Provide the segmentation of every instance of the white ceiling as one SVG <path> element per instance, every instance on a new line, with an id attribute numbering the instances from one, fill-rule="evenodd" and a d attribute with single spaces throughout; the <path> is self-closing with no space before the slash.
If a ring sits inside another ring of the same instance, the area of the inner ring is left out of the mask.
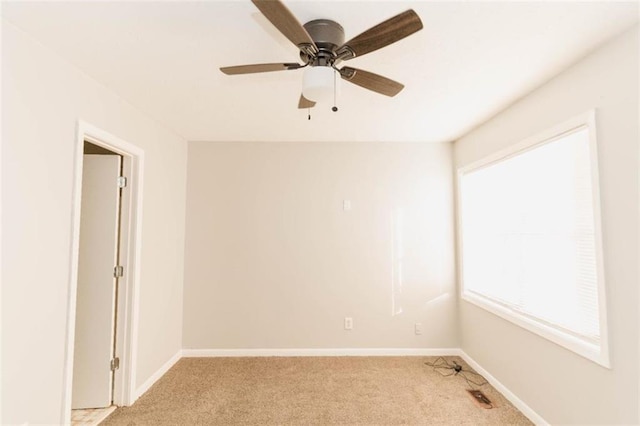
<path id="1" fill-rule="evenodd" d="M 343 24 L 347 40 L 379 22 L 412 7 L 423 20 L 425 29 L 389 47 L 349 61 L 348 65 L 381 74 L 405 84 L 406 88 L 392 99 L 343 82 L 338 113 L 331 112 L 330 105 L 320 105 L 312 110 L 312 121 L 307 121 L 307 111 L 296 109 L 302 78 L 302 70 L 226 77 L 217 69 L 222 66 L 267 62 L 292 62 L 297 60 L 297 49 L 264 18 L 249 0 L 228 1 L 170 2 L 2 2 L 2 16 L 28 33 L 134 105 L 190 141 L 449 141 L 457 138 L 639 20 L 637 2 L 510 2 L 284 1 L 301 22 L 327 17 Z"/>

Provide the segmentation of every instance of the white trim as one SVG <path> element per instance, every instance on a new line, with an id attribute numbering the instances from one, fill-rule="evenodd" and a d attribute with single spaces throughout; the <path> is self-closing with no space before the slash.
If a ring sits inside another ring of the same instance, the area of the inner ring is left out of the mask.
<path id="1" fill-rule="evenodd" d="M 547 324 L 541 321 L 513 311 L 512 310 L 478 294 L 471 292 L 467 292 L 462 295 L 463 300 L 490 312 L 552 342 L 571 350 L 577 354 L 606 367 L 610 369 L 610 366 L 601 361 L 601 348 L 597 345 L 591 344 L 569 333 Z"/>
<path id="2" fill-rule="evenodd" d="M 597 276 L 598 284 L 600 346 L 600 359 L 599 364 L 611 369 L 609 342 L 606 281 L 604 255 L 604 243 L 602 225 L 602 208 L 600 192 L 599 158 L 598 154 L 596 116 L 595 108 L 584 115 L 589 131 L 590 140 L 589 145 L 590 152 L 593 199 L 594 228 L 596 259 Z"/>
<path id="3" fill-rule="evenodd" d="M 67 324 L 66 333 L 65 360 L 63 378 L 61 423 L 70 425 L 75 327 L 76 299 L 78 271 L 80 218 L 83 163 L 83 151 L 85 139 L 93 143 L 132 159 L 131 172 L 132 181 L 129 217 L 129 237 L 127 242 L 121 242 L 126 249 L 128 270 L 121 295 L 124 299 L 124 312 L 119 312 L 120 324 L 118 331 L 123 333 L 123 348 L 119 350 L 121 361 L 121 369 L 117 371 L 118 381 L 123 384 L 123 388 L 117 392 L 118 400 L 113 401 L 118 405 L 129 405 L 134 401 L 136 356 L 137 352 L 138 310 L 140 268 L 141 250 L 144 162 L 144 151 L 138 147 L 85 122 L 78 120 L 76 135 L 75 164 L 73 190 L 70 279 L 68 291 Z"/>
<path id="4" fill-rule="evenodd" d="M 497 390 L 507 399 L 530 420 L 537 425 L 550 425 L 543 417 L 536 412 L 504 385 L 466 353 L 462 350 L 459 350 L 459 356 L 471 367 L 478 373 L 480 374 Z"/>
<path id="5" fill-rule="evenodd" d="M 547 339 L 606 368 L 611 368 L 609 352 L 606 291 L 604 267 L 604 258 L 601 219 L 601 209 L 599 185 L 596 118 L 594 110 L 590 110 L 520 142 L 458 168 L 455 175 L 456 195 L 456 221 L 458 256 L 457 269 L 459 280 L 459 297 L 464 300 Z M 465 290 L 464 282 L 463 235 L 462 222 L 461 179 L 464 174 L 505 160 L 556 140 L 581 127 L 587 127 L 589 131 L 589 148 L 590 152 L 595 241 L 596 251 L 596 266 L 598 277 L 598 287 L 600 343 L 599 347 L 589 344 L 559 329 L 545 325 L 541 322 L 529 319 L 486 299 Z"/>
<path id="6" fill-rule="evenodd" d="M 134 401 L 136 400 L 146 392 L 165 374 L 182 358 L 182 350 L 178 350 L 173 356 L 154 373 L 140 386 L 136 390 Z"/>
<path id="7" fill-rule="evenodd" d="M 181 356 L 186 357 L 294 357 L 321 356 L 325 357 L 342 356 L 455 356 L 460 354 L 460 349 L 456 348 L 285 348 L 281 349 L 183 349 Z"/>
<path id="8" fill-rule="evenodd" d="M 497 162 L 502 161 L 551 142 L 581 127 L 588 126 L 590 132 L 593 136 L 590 140 L 590 149 L 597 155 L 595 143 L 596 127 L 595 110 L 591 110 L 585 113 L 580 114 L 535 135 L 527 138 L 519 142 L 463 166 L 457 167 L 457 172 L 458 176 L 467 172 L 485 167 Z M 595 155 L 591 159 L 598 159 Z"/>

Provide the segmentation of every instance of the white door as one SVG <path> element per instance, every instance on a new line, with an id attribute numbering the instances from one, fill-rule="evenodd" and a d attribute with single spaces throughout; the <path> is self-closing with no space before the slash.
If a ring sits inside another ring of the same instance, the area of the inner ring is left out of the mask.
<path id="1" fill-rule="evenodd" d="M 111 406 L 112 397 L 112 383 L 113 377 L 110 365 L 114 349 L 114 327 L 116 279 L 114 277 L 114 267 L 117 263 L 118 248 L 119 204 L 120 200 L 117 179 L 120 173 L 121 157 L 116 155 L 84 155 L 82 186 L 80 236 L 74 355 L 72 402 L 72 408 L 94 408 Z"/>

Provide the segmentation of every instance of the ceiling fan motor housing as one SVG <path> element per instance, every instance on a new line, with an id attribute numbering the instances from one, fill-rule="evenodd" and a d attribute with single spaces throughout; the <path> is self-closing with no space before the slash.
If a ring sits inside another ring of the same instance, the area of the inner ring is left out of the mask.
<path id="1" fill-rule="evenodd" d="M 319 51 L 315 58 L 310 57 L 305 53 L 302 50 L 300 54 L 302 61 L 309 62 L 311 66 L 332 66 L 336 56 L 336 49 L 344 44 L 344 30 L 341 25 L 334 21 L 326 19 L 317 19 L 306 23 L 303 26 L 315 43 Z"/>

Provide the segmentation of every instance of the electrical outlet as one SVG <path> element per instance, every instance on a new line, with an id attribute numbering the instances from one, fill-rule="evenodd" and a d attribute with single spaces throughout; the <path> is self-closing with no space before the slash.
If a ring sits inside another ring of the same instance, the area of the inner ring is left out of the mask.
<path id="1" fill-rule="evenodd" d="M 421 335 L 423 330 L 422 324 L 420 323 L 415 323 L 414 328 L 415 335 Z"/>
<path id="2" fill-rule="evenodd" d="M 344 320 L 344 329 L 347 330 L 352 330 L 353 328 L 353 319 L 350 317 L 345 317 Z"/>

